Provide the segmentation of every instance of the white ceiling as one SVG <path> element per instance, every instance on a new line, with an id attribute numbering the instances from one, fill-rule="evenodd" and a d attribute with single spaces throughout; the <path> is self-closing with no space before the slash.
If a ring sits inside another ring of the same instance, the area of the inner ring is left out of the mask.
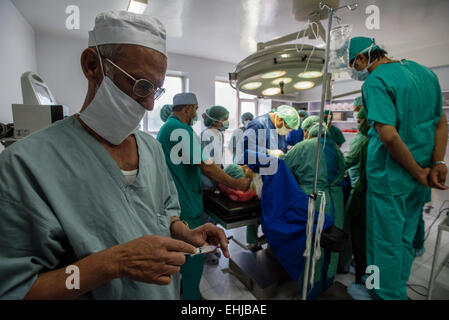
<path id="1" fill-rule="evenodd" d="M 236 63 L 255 51 L 257 42 L 270 40 L 277 37 L 300 30 L 306 22 L 295 21 L 293 1 L 304 3 L 318 0 L 150 0 L 146 13 L 158 17 L 167 28 L 167 48 L 170 52 Z M 378 43 L 383 45 L 396 57 L 419 58 L 421 62 L 431 66 L 449 65 L 449 0 L 358 0 L 359 8 L 353 12 L 343 10 L 339 12 L 342 22 L 354 24 L 354 34 L 375 37 Z M 11 0 L 37 33 L 85 39 L 87 44 L 87 31 L 93 27 L 96 13 L 112 9 L 127 9 L 128 0 Z M 69 5 L 76 5 L 80 8 L 81 22 L 81 30 L 67 30 L 64 25 L 68 15 L 64 12 Z M 365 26 L 366 6 L 374 4 L 380 8 L 380 30 L 367 30 Z M 352 3 L 357 0 L 341 0 L 340 4 Z M 328 26 L 324 20 L 323 25 Z"/>

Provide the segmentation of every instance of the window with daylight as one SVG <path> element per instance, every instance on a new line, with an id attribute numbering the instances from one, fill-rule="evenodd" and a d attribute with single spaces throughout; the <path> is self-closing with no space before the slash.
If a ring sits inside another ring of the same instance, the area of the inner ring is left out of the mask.
<path id="1" fill-rule="evenodd" d="M 184 78 L 180 76 L 173 76 L 167 75 L 163 86 L 166 91 L 159 99 L 155 101 L 153 110 L 146 113 L 145 117 L 142 121 L 140 126 L 141 130 L 156 134 L 163 125 L 160 115 L 161 108 L 166 104 L 172 104 L 174 95 L 179 93 L 184 92 Z"/>

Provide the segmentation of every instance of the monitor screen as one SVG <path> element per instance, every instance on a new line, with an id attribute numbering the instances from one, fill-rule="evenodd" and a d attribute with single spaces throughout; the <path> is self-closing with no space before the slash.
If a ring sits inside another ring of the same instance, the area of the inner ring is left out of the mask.
<path id="1" fill-rule="evenodd" d="M 52 100 L 52 98 L 47 89 L 47 88 L 37 83 L 33 83 L 34 90 L 37 98 L 38 100 L 41 105 L 52 105 L 56 103 L 56 102 Z"/>

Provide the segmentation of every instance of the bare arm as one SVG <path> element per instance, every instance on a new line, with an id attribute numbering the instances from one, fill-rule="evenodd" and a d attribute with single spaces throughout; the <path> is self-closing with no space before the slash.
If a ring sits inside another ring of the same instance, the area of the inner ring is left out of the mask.
<path id="1" fill-rule="evenodd" d="M 448 134 L 448 127 L 446 115 L 447 114 L 443 113 L 441 118 L 436 127 L 436 130 L 434 148 L 432 158 L 432 162 L 443 161 L 445 156 L 447 146 Z M 433 167 L 430 174 L 430 183 L 432 187 L 442 190 L 446 190 L 449 189 L 445 184 L 447 174 L 448 170 L 446 165 L 442 164 L 438 164 Z"/>
<path id="2" fill-rule="evenodd" d="M 39 274 L 37 280 L 34 282 L 25 299 L 74 299 L 100 286 L 117 277 L 117 272 L 114 268 L 110 248 L 91 255 L 73 264 L 79 268 L 80 289 L 69 290 L 66 286 L 66 279 L 70 276 L 65 272 L 66 268 L 62 268 L 55 270 Z"/>
<path id="3" fill-rule="evenodd" d="M 26 299 L 73 299 L 102 285 L 114 279 L 125 277 L 137 281 L 162 285 L 168 285 L 171 281 L 170 276 L 179 272 L 181 267 L 185 262 L 185 257 L 183 253 L 195 253 L 195 247 L 185 242 L 167 237 L 152 235 L 141 237 L 124 244 L 117 245 L 86 257 L 74 263 L 79 269 L 80 288 L 71 290 L 66 289 L 66 280 L 69 275 L 65 273 L 65 268 L 55 270 L 39 274 L 25 298 Z"/>
<path id="4" fill-rule="evenodd" d="M 243 178 L 235 179 L 227 174 L 219 167 L 215 163 L 209 164 L 205 164 L 203 161 L 199 166 L 202 173 L 203 174 L 215 182 L 220 183 L 231 188 L 244 191 L 248 190 L 250 183 L 249 179 Z"/>
<path id="5" fill-rule="evenodd" d="M 394 126 L 388 125 L 383 124 L 376 122 L 375 127 L 378 134 L 381 140 L 393 158 L 417 180 L 424 186 L 429 186 L 428 180 L 428 176 L 430 172 L 430 168 L 423 168 L 416 162 L 407 146 L 405 145 Z"/>

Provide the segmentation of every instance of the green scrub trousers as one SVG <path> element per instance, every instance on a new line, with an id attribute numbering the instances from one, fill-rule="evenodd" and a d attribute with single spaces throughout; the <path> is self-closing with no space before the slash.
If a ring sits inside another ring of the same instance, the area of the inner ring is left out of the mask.
<path id="1" fill-rule="evenodd" d="M 367 246 L 367 264 L 380 267 L 380 285 L 379 289 L 372 289 L 371 294 L 377 299 L 408 300 L 406 286 L 410 273 L 414 257 L 413 243 L 420 218 L 422 214 L 420 210 L 428 200 L 429 196 L 428 188 L 418 186 L 412 193 L 399 196 L 391 196 L 379 194 L 368 191 L 366 195 L 367 199 L 367 207 L 366 222 L 367 234 L 366 238 Z M 387 218 L 389 223 L 384 223 Z"/>

